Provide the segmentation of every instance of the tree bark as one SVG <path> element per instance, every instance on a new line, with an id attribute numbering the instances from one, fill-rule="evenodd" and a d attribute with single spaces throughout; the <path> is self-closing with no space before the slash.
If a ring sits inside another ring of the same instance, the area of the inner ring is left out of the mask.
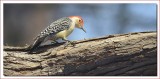
<path id="1" fill-rule="evenodd" d="M 90 39 L 78 41 L 75 42 L 75 46 L 69 46 L 65 48 L 64 47 L 64 43 L 57 44 L 44 46 L 38 48 L 35 52 L 35 54 L 29 54 L 25 51 L 21 50 L 6 50 L 13 47 L 4 46 L 3 59 L 3 65 L 4 75 L 7 76 L 61 76 L 116 76 L 114 75 L 121 76 L 132 76 L 156 76 L 157 74 L 157 37 L 156 32 L 139 32 L 137 33 L 120 34 L 105 36 L 105 37 Z"/>

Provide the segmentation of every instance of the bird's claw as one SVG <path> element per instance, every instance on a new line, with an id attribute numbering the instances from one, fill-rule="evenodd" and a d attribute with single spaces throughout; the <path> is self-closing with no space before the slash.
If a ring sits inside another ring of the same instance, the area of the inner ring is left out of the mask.
<path id="1" fill-rule="evenodd" d="M 75 45 L 75 41 L 67 41 L 64 46 L 65 49 L 68 45 L 76 46 Z"/>

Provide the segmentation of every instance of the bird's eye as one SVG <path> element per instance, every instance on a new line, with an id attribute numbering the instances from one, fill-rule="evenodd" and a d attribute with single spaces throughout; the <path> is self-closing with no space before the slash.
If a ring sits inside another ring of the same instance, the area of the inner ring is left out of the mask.
<path id="1" fill-rule="evenodd" d="M 81 22 L 81 20 L 78 21 Z"/>

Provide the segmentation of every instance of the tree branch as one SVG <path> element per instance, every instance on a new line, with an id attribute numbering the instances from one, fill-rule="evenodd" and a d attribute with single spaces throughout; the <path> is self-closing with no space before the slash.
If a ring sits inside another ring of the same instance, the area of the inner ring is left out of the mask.
<path id="1" fill-rule="evenodd" d="M 157 37 L 156 32 L 138 32 L 140 33 L 119 34 L 115 35 L 111 35 L 99 38 L 89 39 L 85 40 L 77 41 L 75 46 L 70 46 L 66 48 L 65 49 L 63 43 L 52 45 L 48 45 L 40 47 L 35 51 L 38 54 L 27 54 L 27 52 L 21 49 L 23 49 L 27 48 L 27 46 L 17 48 L 22 50 L 15 50 L 15 47 L 4 46 L 4 61 L 3 59 L 4 65 L 4 75 L 7 76 L 14 76 L 12 75 L 21 76 L 25 76 L 29 75 L 30 76 L 37 75 L 41 76 L 56 75 L 68 75 L 66 76 L 73 75 L 88 75 L 86 76 L 99 75 L 109 75 L 113 76 L 118 75 L 133 75 L 140 76 L 145 75 L 156 76 L 157 74 Z"/>

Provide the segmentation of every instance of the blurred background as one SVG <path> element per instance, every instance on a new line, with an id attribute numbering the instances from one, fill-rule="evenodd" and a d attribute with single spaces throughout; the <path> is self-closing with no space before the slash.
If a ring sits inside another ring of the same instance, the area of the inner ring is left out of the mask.
<path id="1" fill-rule="evenodd" d="M 84 33 L 82 30 L 76 29 L 73 32 L 68 38 L 70 40 L 79 40 L 91 38 L 100 37 L 109 35 L 114 34 L 120 34 L 134 32 L 152 31 L 156 31 L 157 29 L 157 6 L 156 4 L 142 3 L 112 4 L 108 3 L 110 4 L 104 3 L 106 4 L 4 4 L 4 45 L 19 46 L 24 46 L 25 44 L 29 44 L 33 43 L 33 38 L 34 38 L 44 29 L 54 21 L 60 18 L 70 16 L 76 15 L 81 16 L 84 20 L 84 27 L 88 33 Z"/>

